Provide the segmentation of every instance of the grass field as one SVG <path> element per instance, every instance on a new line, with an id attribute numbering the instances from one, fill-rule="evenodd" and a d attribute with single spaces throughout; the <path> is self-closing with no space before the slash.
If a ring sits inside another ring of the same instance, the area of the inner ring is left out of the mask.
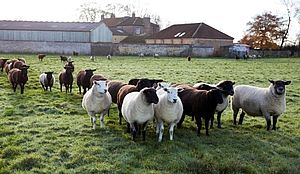
<path id="1" fill-rule="evenodd" d="M 292 81 L 291 85 L 287 86 L 287 111 L 279 118 L 277 131 L 266 131 L 266 123 L 263 118 L 245 117 L 243 126 L 233 126 L 232 121 L 232 112 L 229 107 L 222 116 L 223 125 L 222 129 L 215 128 L 210 131 L 210 136 L 205 136 L 203 129 L 200 137 L 196 137 L 196 124 L 187 116 L 182 129 L 175 129 L 174 141 L 169 141 L 166 127 L 162 144 L 158 143 L 153 124 L 149 125 L 145 143 L 138 137 L 137 142 L 133 142 L 130 135 L 126 133 L 126 125 L 123 120 L 123 125 L 118 125 L 118 112 L 115 104 L 112 105 L 110 117 L 105 117 L 106 128 L 100 129 L 97 119 L 97 130 L 92 130 L 90 120 L 87 114 L 81 107 L 82 96 L 78 94 L 78 89 L 74 81 L 73 94 L 67 94 L 60 92 L 57 82 L 52 92 L 44 92 L 38 81 L 38 77 L 43 71 L 53 70 L 58 81 L 58 73 L 64 68 L 57 55 L 48 55 L 43 62 L 39 62 L 35 55 L 0 55 L 7 58 L 24 57 L 30 66 L 29 73 L 29 80 L 22 96 L 18 87 L 16 94 L 13 91 L 5 73 L 0 73 L 0 173 L 161 173 L 293 173 L 300 173 L 300 72 L 300 59 L 263 59 L 246 61 L 229 59 L 195 59 L 189 62 L 182 58 L 161 58 L 113 57 L 111 61 L 104 58 L 98 58 L 95 62 L 91 62 L 87 57 L 75 57 L 75 76 L 79 70 L 87 68 L 96 68 L 98 72 L 110 79 L 121 80 L 125 82 L 132 78 L 144 77 L 153 78 L 161 78 L 169 82 L 193 84 L 198 81 L 214 83 L 227 79 L 232 80 L 239 84 L 249 84 L 264 87 L 269 86 L 268 79 L 283 79 Z"/>

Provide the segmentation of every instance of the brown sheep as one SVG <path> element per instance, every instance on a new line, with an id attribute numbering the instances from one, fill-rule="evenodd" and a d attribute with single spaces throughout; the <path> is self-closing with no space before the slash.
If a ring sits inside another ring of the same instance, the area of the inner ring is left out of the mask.
<path id="1" fill-rule="evenodd" d="M 3 69 L 5 64 L 7 60 L 8 60 L 10 59 L 2 58 L 1 57 L 0 62 L 1 72 L 3 72 Z"/>
<path id="2" fill-rule="evenodd" d="M 119 124 L 121 124 L 121 118 L 123 117 L 121 111 L 122 106 L 123 102 L 124 99 L 127 94 L 133 92 L 138 92 L 144 88 L 147 87 L 152 87 L 149 79 L 140 79 L 137 84 L 136 86 L 132 85 L 125 85 L 121 87 L 117 95 L 117 102 L 119 113 Z"/>
<path id="3" fill-rule="evenodd" d="M 38 54 L 38 58 L 41 62 L 44 58 L 45 57 L 47 56 L 44 54 Z"/>
<path id="4" fill-rule="evenodd" d="M 70 66 L 72 71 L 73 73 L 75 69 L 75 67 L 73 63 L 75 61 L 66 61 L 68 62 L 64 65 L 66 66 Z"/>
<path id="5" fill-rule="evenodd" d="M 88 88 L 89 90 L 91 86 L 90 85 L 90 80 L 93 75 L 93 72 L 97 70 L 95 69 L 85 69 L 87 70 L 82 70 L 78 72 L 77 76 L 76 80 L 77 78 L 77 85 L 79 90 L 79 94 L 81 94 L 81 85 L 83 89 L 83 94 L 85 94 Z"/>
<path id="6" fill-rule="evenodd" d="M 205 123 L 206 135 L 209 135 L 208 130 L 209 125 L 209 121 L 211 120 L 214 115 L 216 108 L 217 104 L 221 104 L 223 101 L 222 95 L 220 89 L 212 89 L 208 91 L 204 90 L 198 90 L 194 88 L 190 87 L 186 85 L 179 85 L 178 87 L 184 89 L 179 93 L 178 97 L 179 96 L 182 102 L 183 106 L 183 114 L 181 118 L 181 119 L 177 125 L 179 127 L 181 127 L 182 122 L 184 121 L 185 115 L 194 116 L 195 116 L 196 122 L 198 128 L 197 130 L 197 134 L 199 137 L 202 124 L 202 122 L 201 118 L 205 118 Z"/>
<path id="7" fill-rule="evenodd" d="M 106 79 L 102 74 L 96 74 L 92 75 L 92 77 L 90 79 L 90 89 L 93 84 L 94 79 L 95 80 L 98 81 L 102 80 L 103 81 L 107 81 L 107 77 Z"/>
<path id="8" fill-rule="evenodd" d="M 60 90 L 62 93 L 62 85 L 64 84 L 66 90 L 66 94 L 67 92 L 71 93 L 72 91 L 73 78 L 72 71 L 72 67 L 68 66 L 66 66 L 64 67 L 65 71 L 61 72 L 59 75 Z"/>
<path id="9" fill-rule="evenodd" d="M 19 60 L 15 61 L 12 67 L 12 68 L 16 68 L 20 69 L 24 66 L 22 65 L 27 65 L 22 61 Z"/>
<path id="10" fill-rule="evenodd" d="M 112 80 L 108 82 L 108 90 L 111 95 L 112 99 L 112 102 L 117 104 L 117 96 L 120 89 L 122 87 L 125 85 L 126 85 L 126 84 L 120 81 L 114 80 Z"/>
<path id="11" fill-rule="evenodd" d="M 24 92 L 24 87 L 27 81 L 28 81 L 27 70 L 30 67 L 26 65 L 22 65 L 24 66 L 20 69 L 14 68 L 9 71 L 8 75 L 8 79 L 12 85 L 13 91 L 16 92 L 17 85 L 20 85 L 21 90 L 21 94 L 25 93 Z"/>
<path id="12" fill-rule="evenodd" d="M 7 60 L 4 65 L 4 69 L 7 74 L 8 74 L 8 72 L 12 69 L 14 64 L 17 60 L 15 59 L 11 59 L 13 60 Z"/>

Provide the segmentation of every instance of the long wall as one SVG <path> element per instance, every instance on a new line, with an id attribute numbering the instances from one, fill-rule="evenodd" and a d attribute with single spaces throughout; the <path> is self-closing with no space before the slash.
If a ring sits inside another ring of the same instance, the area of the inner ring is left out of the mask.
<path id="1" fill-rule="evenodd" d="M 64 42 L 42 42 L 22 41 L 0 41 L 0 52 L 5 53 L 43 53 L 64 54 L 72 54 L 74 50 L 75 51 L 80 53 L 78 54 L 85 54 L 89 55 L 91 52 L 91 43 L 84 43 Z"/>
<path id="2" fill-rule="evenodd" d="M 72 54 L 74 51 L 79 52 L 80 55 L 109 55 L 107 54 L 116 55 L 138 55 L 142 53 L 145 55 L 151 55 L 158 54 L 161 56 L 186 56 L 190 55 L 196 57 L 203 57 L 212 56 L 214 53 L 214 48 L 210 47 L 206 47 L 185 45 L 171 45 L 139 44 L 123 44 L 101 43 L 85 43 L 63 42 L 45 42 L 23 41 L 0 41 L 0 53 L 41 53 L 64 54 Z"/>

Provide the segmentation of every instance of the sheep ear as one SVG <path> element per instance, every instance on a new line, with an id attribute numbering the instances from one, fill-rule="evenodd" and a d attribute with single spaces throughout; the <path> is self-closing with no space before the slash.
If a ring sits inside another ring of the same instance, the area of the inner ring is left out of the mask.
<path id="1" fill-rule="evenodd" d="M 292 82 L 290 81 L 284 81 L 285 86 L 286 85 L 288 85 Z"/>
<path id="2" fill-rule="evenodd" d="M 91 70 L 94 71 L 96 71 L 96 69 Z"/>
<path id="3" fill-rule="evenodd" d="M 176 88 L 178 89 L 178 93 L 183 92 L 184 89 L 182 88 Z"/>
<path id="4" fill-rule="evenodd" d="M 96 80 L 93 80 L 93 84 L 97 84 Z"/>
<path id="5" fill-rule="evenodd" d="M 236 82 L 232 81 L 232 85 L 236 84 L 234 83 Z"/>
<path id="6" fill-rule="evenodd" d="M 274 80 L 270 80 L 269 78 L 269 82 L 273 84 L 274 84 Z"/>

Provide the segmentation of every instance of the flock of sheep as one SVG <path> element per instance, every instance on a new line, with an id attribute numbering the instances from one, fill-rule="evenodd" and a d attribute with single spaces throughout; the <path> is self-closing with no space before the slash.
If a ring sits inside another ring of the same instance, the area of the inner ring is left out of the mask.
<path id="1" fill-rule="evenodd" d="M 217 119 L 218 127 L 221 128 L 221 114 L 228 107 L 228 97 L 232 95 L 233 124 L 237 124 L 236 120 L 239 110 L 242 110 L 238 124 L 242 124 L 245 113 L 252 116 L 262 116 L 266 119 L 267 125 L 267 130 L 270 130 L 271 124 L 271 115 L 273 118 L 273 125 L 272 129 L 276 131 L 277 118 L 284 112 L 286 107 L 285 94 L 285 86 L 290 84 L 292 81 L 276 80 L 278 81 L 269 80 L 270 84 L 269 88 L 264 88 L 247 85 L 237 85 L 234 87 L 235 82 L 229 80 L 225 80 L 215 84 L 198 83 L 193 85 L 183 84 L 169 84 L 160 79 L 131 79 L 127 84 L 121 81 L 115 80 L 109 80 L 100 74 L 92 74 L 96 69 L 86 69 L 78 72 L 76 78 L 77 84 L 80 95 L 83 87 L 83 93 L 82 106 L 87 112 L 90 117 L 93 129 L 96 129 L 96 114 L 100 114 L 100 126 L 104 128 L 104 116 L 108 114 L 112 103 L 117 104 L 119 112 L 119 124 L 122 124 L 122 119 L 126 120 L 128 133 L 132 132 L 132 139 L 135 140 L 138 134 L 142 133 L 142 139 L 145 140 L 147 124 L 151 121 L 155 120 L 158 137 L 158 142 L 162 141 L 164 127 L 164 123 L 169 124 L 169 128 L 170 140 L 173 140 L 174 126 L 180 128 L 186 115 L 191 116 L 193 121 L 195 119 L 197 126 L 197 134 L 199 137 L 203 118 L 205 122 L 206 135 L 209 135 L 209 122 L 212 129 L 214 118 L 214 114 L 217 113 Z M 20 85 L 22 95 L 24 92 L 24 87 L 28 79 L 27 74 L 27 70 L 29 67 L 24 59 L 16 59 L 10 60 L 2 58 L 0 60 L 1 72 L 4 69 L 8 76 L 9 81 L 12 85 L 13 91 L 16 92 L 17 85 Z M 59 75 L 60 92 L 65 86 L 65 92 L 72 92 L 73 76 L 74 69 L 73 61 L 61 57 L 61 61 L 68 61 L 64 66 L 64 70 Z M 52 72 L 45 72 L 40 75 L 40 84 L 45 91 L 52 88 L 55 80 Z M 46 55 L 38 55 L 39 60 L 43 60 Z"/>

